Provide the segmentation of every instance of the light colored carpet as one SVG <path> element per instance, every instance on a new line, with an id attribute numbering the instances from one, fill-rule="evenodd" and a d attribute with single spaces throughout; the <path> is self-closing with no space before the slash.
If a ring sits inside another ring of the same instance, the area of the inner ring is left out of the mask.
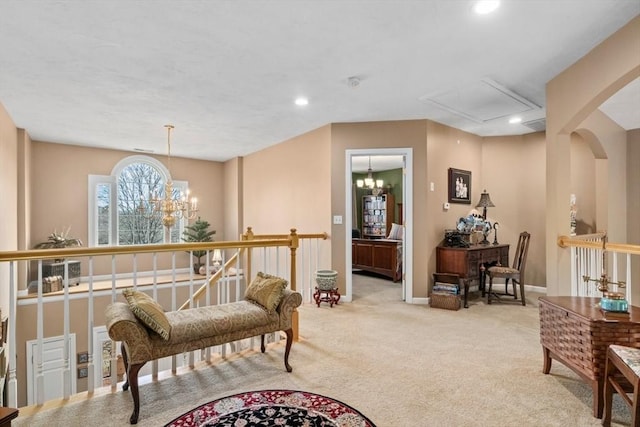
<path id="1" fill-rule="evenodd" d="M 285 373 L 282 359 L 284 348 L 283 344 L 270 345 L 265 354 L 251 352 L 241 357 L 204 366 L 192 371 L 141 386 L 140 426 L 161 426 L 196 406 L 220 397 L 245 391 L 275 388 L 303 390 L 332 397 L 355 407 L 379 426 L 600 426 L 602 421 L 592 416 L 592 391 L 578 376 L 558 362 L 554 362 L 549 376 L 542 374 L 542 351 L 540 347 L 537 294 L 527 294 L 527 306 L 500 303 L 488 305 L 476 295 L 471 298 L 469 310 L 449 311 L 401 302 L 401 286 L 390 281 L 354 274 L 354 301 L 336 306 L 308 304 L 300 308 L 301 341 L 294 343 L 290 357 L 293 373 Z M 119 391 L 68 404 L 52 409 L 42 410 L 28 417 L 21 415 L 14 424 L 20 426 L 46 426 L 127 425 L 132 408 L 130 393 Z M 619 397 L 615 395 L 613 425 L 629 425 L 631 416 Z"/>

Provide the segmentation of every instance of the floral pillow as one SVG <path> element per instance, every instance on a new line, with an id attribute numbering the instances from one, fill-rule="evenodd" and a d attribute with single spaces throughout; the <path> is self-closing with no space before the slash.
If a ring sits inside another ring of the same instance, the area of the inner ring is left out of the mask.
<path id="1" fill-rule="evenodd" d="M 246 290 L 245 295 L 245 299 L 261 306 L 266 309 L 269 313 L 273 313 L 282 299 L 284 289 L 287 287 L 288 283 L 285 279 L 260 272 L 258 272 L 255 278 Z"/>

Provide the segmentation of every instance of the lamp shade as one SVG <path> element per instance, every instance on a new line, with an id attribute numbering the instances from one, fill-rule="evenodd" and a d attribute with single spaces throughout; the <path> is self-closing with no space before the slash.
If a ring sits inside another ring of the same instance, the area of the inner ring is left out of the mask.
<path id="1" fill-rule="evenodd" d="M 490 198 L 490 196 L 485 189 L 481 195 L 481 198 L 476 207 L 484 207 L 482 208 L 491 207 L 495 207 Z"/>

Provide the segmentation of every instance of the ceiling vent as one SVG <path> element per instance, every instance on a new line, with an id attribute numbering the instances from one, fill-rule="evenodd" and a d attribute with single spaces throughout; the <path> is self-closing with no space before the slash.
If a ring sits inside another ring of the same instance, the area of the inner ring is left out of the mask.
<path id="1" fill-rule="evenodd" d="M 529 122 L 524 122 L 521 124 L 535 131 L 545 131 L 546 129 L 546 119 L 542 118 L 543 119 L 539 119 L 528 121 Z"/>
<path id="2" fill-rule="evenodd" d="M 539 110 L 540 106 L 526 99 L 489 78 L 485 78 L 479 81 L 457 88 L 420 97 L 419 100 L 480 124 L 493 120 L 505 117 Z"/>

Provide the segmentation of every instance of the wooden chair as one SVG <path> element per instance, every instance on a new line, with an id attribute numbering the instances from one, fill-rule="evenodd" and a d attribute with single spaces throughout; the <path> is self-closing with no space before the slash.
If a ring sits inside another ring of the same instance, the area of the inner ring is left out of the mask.
<path id="1" fill-rule="evenodd" d="M 639 403 L 640 375 L 640 349 L 616 345 L 610 345 L 607 350 L 604 384 L 604 407 L 602 425 L 607 427 L 611 425 L 611 420 L 613 392 L 619 393 L 623 400 L 631 409 L 632 420 L 631 425 L 637 427 L 640 423 L 640 407 Z M 631 389 L 628 389 L 628 384 L 623 384 L 621 381 L 623 376 L 631 385 Z M 626 392 L 632 391 L 631 399 Z"/>
<path id="2" fill-rule="evenodd" d="M 487 295 L 487 303 L 491 304 L 492 299 L 500 299 L 500 296 L 512 296 L 517 300 L 516 284 L 520 284 L 520 295 L 522 306 L 526 305 L 524 287 L 524 275 L 530 238 L 530 233 L 525 231 L 520 234 L 512 267 L 498 265 L 487 268 L 486 273 L 489 277 L 489 285 Z M 499 294 L 493 291 L 492 287 L 494 278 L 501 278 L 505 279 L 505 294 Z M 508 293 L 508 284 L 510 279 L 512 281 L 513 289 L 513 294 Z"/>

